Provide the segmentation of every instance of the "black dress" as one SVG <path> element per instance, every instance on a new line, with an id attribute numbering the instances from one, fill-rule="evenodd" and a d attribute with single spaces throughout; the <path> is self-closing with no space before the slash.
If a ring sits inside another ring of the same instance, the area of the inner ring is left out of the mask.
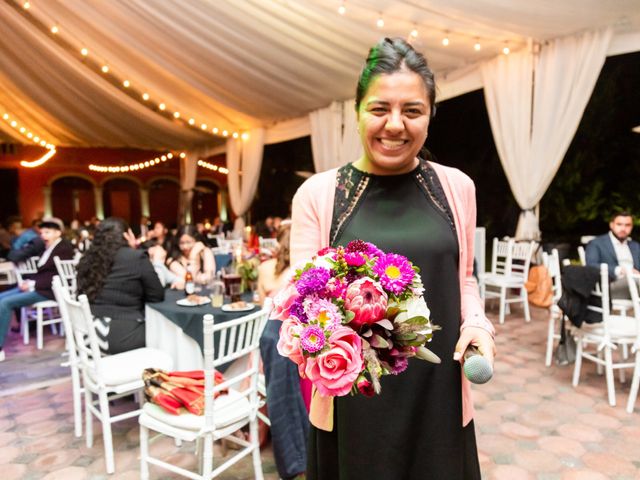
<path id="1" fill-rule="evenodd" d="M 435 174 L 422 175 L 419 167 L 410 173 L 393 176 L 380 176 L 363 173 L 349 165 L 340 170 L 343 178 L 366 180 L 356 192 L 361 198 L 354 203 L 354 208 L 334 236 L 333 245 L 345 245 L 355 238 L 372 242 L 385 251 L 404 255 L 420 268 L 432 321 L 443 329 L 436 332 L 429 346 L 443 361 L 437 365 L 411 358 L 407 370 L 397 376 L 389 375 L 382 378 L 382 393 L 372 398 L 361 396 L 336 397 L 334 401 L 334 431 L 328 432 L 311 427 L 307 479 L 330 480 L 380 479 L 389 480 L 463 480 L 480 479 L 480 474 L 473 423 L 463 429 L 460 365 L 452 359 L 460 328 L 460 293 L 458 271 L 459 247 L 450 211 Z M 338 189 L 343 187 L 339 174 Z"/>

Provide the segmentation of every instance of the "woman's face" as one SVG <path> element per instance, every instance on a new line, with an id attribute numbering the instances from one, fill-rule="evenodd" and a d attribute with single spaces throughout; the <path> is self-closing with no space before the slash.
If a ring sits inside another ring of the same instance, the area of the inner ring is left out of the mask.
<path id="1" fill-rule="evenodd" d="M 359 166 L 371 173 L 382 175 L 399 174 L 411 171 L 417 164 L 416 156 L 426 140 L 431 108 L 424 83 L 418 74 L 408 71 L 400 71 L 390 74 L 382 74 L 373 79 L 359 106 L 358 115 L 359 132 L 364 149 L 364 154 Z"/>
<path id="2" fill-rule="evenodd" d="M 187 257 L 196 242 L 194 238 L 187 234 L 183 234 L 179 239 L 179 247 L 182 253 Z"/>

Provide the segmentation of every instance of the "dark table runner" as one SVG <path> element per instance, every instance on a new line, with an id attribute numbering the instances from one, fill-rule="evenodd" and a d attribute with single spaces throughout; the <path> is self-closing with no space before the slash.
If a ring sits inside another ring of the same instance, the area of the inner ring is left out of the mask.
<path id="1" fill-rule="evenodd" d="M 176 304 L 176 301 L 185 298 L 184 292 L 177 290 L 167 290 L 165 294 L 165 301 L 156 303 L 148 303 L 147 306 L 161 313 L 170 321 L 180 327 L 183 331 L 197 342 L 202 350 L 203 346 L 203 316 L 206 314 L 214 314 L 214 324 L 222 323 L 258 311 L 258 305 L 251 310 L 239 312 L 226 312 L 219 308 L 213 308 L 210 303 L 200 306 L 187 307 Z M 250 292 L 243 295 L 242 299 L 248 302 L 252 300 L 252 293 Z M 204 296 L 208 295 L 207 291 L 203 291 L 198 294 Z"/>

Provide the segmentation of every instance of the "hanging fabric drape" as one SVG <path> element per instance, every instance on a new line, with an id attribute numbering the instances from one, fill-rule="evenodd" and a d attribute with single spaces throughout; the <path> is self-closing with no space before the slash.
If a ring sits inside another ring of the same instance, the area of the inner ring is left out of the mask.
<path id="1" fill-rule="evenodd" d="M 262 164 L 265 132 L 263 128 L 250 130 L 248 140 L 232 139 L 227 140 L 227 166 L 229 170 L 228 177 L 229 194 L 231 207 L 235 215 L 239 217 L 244 215 L 250 207 L 256 193 Z"/>
<path id="2" fill-rule="evenodd" d="M 499 57 L 483 66 L 482 71 L 487 109 L 497 150 L 515 199 L 522 210 L 515 238 L 538 239 L 540 235 L 537 216 L 532 212 L 547 190 L 559 167 L 578 126 L 605 60 L 611 36 L 611 29 L 556 40 L 542 47 L 538 58 L 531 52 L 527 51 Z"/>
<path id="3" fill-rule="evenodd" d="M 197 178 L 198 160 L 206 158 L 214 154 L 218 147 L 215 145 L 207 145 L 191 149 L 185 152 L 185 157 L 180 159 L 180 193 L 178 213 L 178 224 L 188 224 L 192 222 L 191 213 L 191 206 Z"/>
<path id="4" fill-rule="evenodd" d="M 363 153 L 357 129 L 357 117 L 354 106 L 354 100 L 345 102 L 334 102 L 328 107 L 314 111 L 309 114 L 311 130 L 311 140 L 315 172 L 321 172 L 355 160 Z"/>

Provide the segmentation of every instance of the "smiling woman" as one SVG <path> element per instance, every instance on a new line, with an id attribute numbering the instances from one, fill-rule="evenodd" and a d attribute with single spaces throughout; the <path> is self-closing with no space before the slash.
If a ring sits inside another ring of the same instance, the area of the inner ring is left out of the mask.
<path id="1" fill-rule="evenodd" d="M 404 40 L 385 38 L 371 49 L 357 87 L 356 104 L 360 136 L 364 152 L 361 158 L 342 167 L 315 175 L 301 186 L 293 200 L 291 247 L 291 264 L 306 260 L 325 247 L 343 245 L 355 239 L 361 239 L 409 258 L 420 270 L 432 319 L 442 329 L 428 347 L 444 361 L 438 365 L 410 360 L 402 376 L 388 375 L 382 378 L 382 393 L 374 398 L 359 396 L 326 397 L 316 392 L 311 405 L 312 426 L 309 443 L 307 479 L 392 479 L 445 478 L 449 480 L 469 480 L 480 479 L 469 384 L 461 373 L 459 360 L 469 344 L 477 345 L 491 363 L 494 353 L 493 328 L 485 316 L 472 273 L 475 220 L 475 191 L 472 181 L 462 172 L 430 162 L 428 152 L 421 152 L 434 111 L 435 89 L 434 78 L 425 58 Z M 390 278 L 401 276 L 402 270 L 390 263 L 384 267 Z"/>

